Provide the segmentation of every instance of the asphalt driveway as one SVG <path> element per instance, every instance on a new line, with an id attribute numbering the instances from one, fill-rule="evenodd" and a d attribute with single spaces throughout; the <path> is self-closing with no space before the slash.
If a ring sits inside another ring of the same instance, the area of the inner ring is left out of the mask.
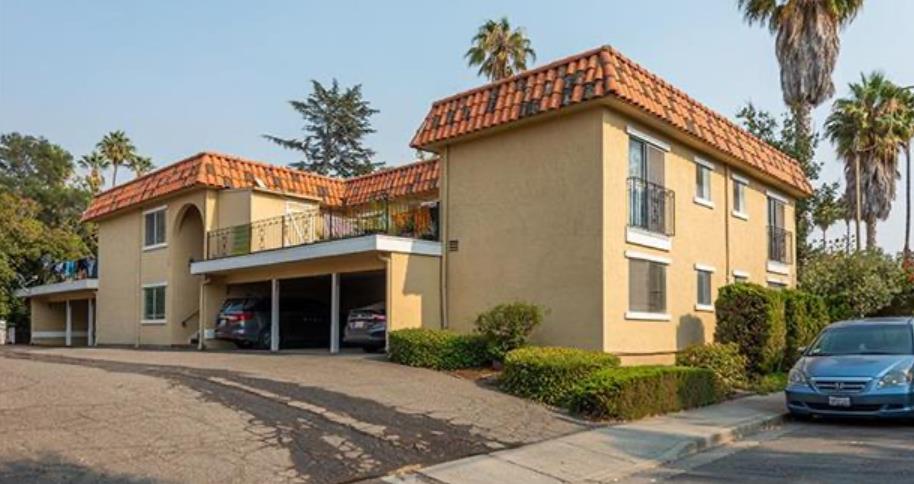
<path id="1" fill-rule="evenodd" d="M 551 410 L 451 375 L 390 364 L 379 358 L 360 355 L 216 353 L 106 349 L 74 349 L 0 348 L 0 481 L 31 482 L 87 481 L 141 482 L 346 482 L 386 475 L 393 472 L 554 437 L 583 429 L 586 425 Z"/>

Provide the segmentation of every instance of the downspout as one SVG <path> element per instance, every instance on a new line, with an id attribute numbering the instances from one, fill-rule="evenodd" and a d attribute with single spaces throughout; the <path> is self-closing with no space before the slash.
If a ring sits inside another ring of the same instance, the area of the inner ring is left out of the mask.
<path id="1" fill-rule="evenodd" d="M 391 271 L 391 255 L 382 253 L 377 255 L 381 261 L 385 263 L 385 307 L 387 322 L 387 328 L 385 332 L 385 351 L 387 351 L 389 347 L 389 334 L 392 328 L 392 324 L 393 320 L 392 315 L 392 310 Z"/>
<path id="2" fill-rule="evenodd" d="M 731 275 L 730 258 L 731 260 L 730 239 L 730 221 L 731 215 L 730 210 L 732 192 L 733 191 L 730 166 L 725 164 L 725 195 L 724 199 L 725 203 L 724 207 L 725 227 L 725 285 L 729 283 Z"/>
<path id="3" fill-rule="evenodd" d="M 439 266 L 440 278 L 439 289 L 440 287 L 440 325 L 443 330 L 449 328 L 448 311 L 447 273 L 448 265 L 448 240 L 449 232 L 448 228 L 449 220 L 449 180 L 448 176 L 449 154 L 449 147 L 445 145 L 441 165 L 441 175 L 440 186 L 444 193 L 442 198 L 441 209 L 439 215 L 441 222 L 441 228 L 439 236 L 442 249 L 442 253 Z"/>
<path id="4" fill-rule="evenodd" d="M 142 319 L 144 314 L 143 303 L 144 305 L 145 296 L 142 281 L 142 263 L 144 252 L 142 246 L 144 242 L 144 231 L 145 218 L 141 210 L 140 212 L 141 217 L 138 226 L 138 239 L 141 245 L 139 256 L 137 259 L 137 268 L 136 273 L 137 275 L 136 286 L 140 291 L 140 295 L 137 299 L 140 311 L 137 315 L 137 322 L 135 340 L 135 348 L 139 348 L 141 344 Z"/>

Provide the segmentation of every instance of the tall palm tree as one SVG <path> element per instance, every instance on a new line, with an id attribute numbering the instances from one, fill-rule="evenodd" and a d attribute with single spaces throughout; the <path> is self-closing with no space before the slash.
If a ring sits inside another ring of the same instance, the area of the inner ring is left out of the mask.
<path id="1" fill-rule="evenodd" d="M 899 175 L 897 169 L 899 141 L 898 129 L 899 105 L 895 96 L 899 89 L 878 72 L 867 75 L 861 75 L 861 82 L 850 84 L 851 96 L 835 101 L 832 112 L 826 120 L 826 133 L 836 148 L 837 154 L 845 163 L 846 199 L 855 215 L 857 230 L 857 248 L 860 249 L 860 227 L 863 220 L 867 224 L 867 248 L 876 248 L 876 222 L 888 217 L 895 194 L 895 183 Z"/>
<path id="2" fill-rule="evenodd" d="M 128 162 L 128 166 L 134 173 L 136 177 L 142 176 L 154 169 L 154 166 L 151 160 L 151 158 L 138 155 L 134 155 Z"/>
<path id="3" fill-rule="evenodd" d="M 738 7 L 743 13 L 745 21 L 750 24 L 766 24 L 770 31 L 776 35 L 776 53 L 779 64 L 783 99 L 794 114 L 795 129 L 801 142 L 808 143 L 812 135 L 811 110 L 834 95 L 834 85 L 831 78 L 840 48 L 839 30 L 851 22 L 862 7 L 863 0 L 738 0 Z"/>
<path id="4" fill-rule="evenodd" d="M 814 225 L 820 229 L 822 233 L 822 247 L 825 248 L 827 244 L 827 229 L 842 218 L 845 210 L 838 194 L 840 184 L 836 182 L 831 184 L 825 184 L 817 190 L 813 197 L 811 214 Z"/>
<path id="5" fill-rule="evenodd" d="M 898 126 L 901 148 L 905 156 L 905 237 L 903 254 L 906 260 L 911 257 L 910 246 L 911 216 L 911 195 L 911 145 L 914 140 L 914 86 L 899 88 L 896 95 L 901 105 L 899 111 L 899 122 Z"/>
<path id="6" fill-rule="evenodd" d="M 112 186 L 116 185 L 117 172 L 119 166 L 129 163 L 135 156 L 135 147 L 122 129 L 107 133 L 101 141 L 97 143 L 96 148 L 109 162 L 113 168 L 112 181 Z"/>
<path id="7" fill-rule="evenodd" d="M 534 61 L 536 57 L 535 53 L 531 46 L 531 41 L 526 36 L 523 28 L 512 29 L 507 17 L 503 17 L 499 20 L 489 20 L 482 25 L 472 40 L 472 47 L 464 54 L 470 67 L 479 66 L 478 75 L 484 75 L 491 80 L 503 79 L 527 68 L 527 60 Z"/>
<path id="8" fill-rule="evenodd" d="M 82 157 L 79 161 L 79 166 L 89 171 L 87 178 L 88 185 L 92 194 L 98 193 L 104 184 L 104 172 L 110 165 L 109 161 L 97 151 L 94 151 L 89 154 Z"/>

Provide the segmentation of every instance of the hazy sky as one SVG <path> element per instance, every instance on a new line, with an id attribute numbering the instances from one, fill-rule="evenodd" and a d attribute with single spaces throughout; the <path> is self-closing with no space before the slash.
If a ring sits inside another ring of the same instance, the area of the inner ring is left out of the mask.
<path id="1" fill-rule="evenodd" d="M 0 132 L 15 131 L 44 136 L 81 157 L 107 131 L 124 128 L 142 153 L 161 166 L 203 150 L 215 150 L 280 164 L 297 160 L 297 155 L 262 140 L 261 133 L 298 137 L 301 121 L 285 101 L 308 95 L 310 79 L 363 85 L 365 97 L 381 112 L 372 120 L 377 132 L 368 140 L 382 161 L 396 165 L 413 159 L 408 143 L 432 101 L 483 83 L 461 58 L 475 30 L 484 20 L 506 14 L 515 25 L 525 26 L 542 63 L 607 43 L 730 118 L 747 100 L 771 111 L 783 111 L 772 38 L 765 28 L 745 26 L 733 0 L 653 1 L 398 1 L 82 1 L 0 0 Z M 862 71 L 882 70 L 899 84 L 914 84 L 914 0 L 867 0 L 860 16 L 842 35 L 842 51 L 834 77 L 840 96 Z M 903 199 L 899 195 L 890 220 L 879 225 L 881 245 L 894 252 L 902 245 Z M 818 157 L 826 163 L 823 180 L 840 179 L 842 170 L 827 142 L 820 147 Z M 820 128 L 830 102 L 814 113 Z"/>

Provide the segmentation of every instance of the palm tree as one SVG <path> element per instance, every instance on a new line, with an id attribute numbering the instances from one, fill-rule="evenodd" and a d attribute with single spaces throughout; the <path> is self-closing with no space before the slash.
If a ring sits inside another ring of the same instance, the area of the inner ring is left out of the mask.
<path id="1" fill-rule="evenodd" d="M 899 88 L 896 95 L 901 105 L 899 113 L 899 123 L 898 125 L 901 148 L 905 156 L 905 237 L 903 254 L 906 260 L 910 258 L 911 204 L 911 144 L 914 139 L 914 90 L 914 86 L 908 86 L 903 88 Z"/>
<path id="2" fill-rule="evenodd" d="M 844 213 L 844 208 L 841 200 L 838 194 L 839 184 L 837 183 L 825 184 L 814 194 L 812 201 L 812 208 L 811 213 L 813 222 L 822 232 L 822 247 L 825 248 L 827 243 L 827 229 L 843 217 Z"/>
<path id="3" fill-rule="evenodd" d="M 876 220 L 884 220 L 888 217 L 895 194 L 895 182 L 899 175 L 897 171 L 899 140 L 898 128 L 900 107 L 895 96 L 899 89 L 880 73 L 873 73 L 869 75 L 861 75 L 861 82 L 850 84 L 851 93 L 850 97 L 835 101 L 832 112 L 826 120 L 826 133 L 836 148 L 837 154 L 845 161 L 846 199 L 855 215 L 857 230 L 857 249 L 860 250 L 860 225 L 863 220 L 867 225 L 867 248 L 876 248 Z"/>
<path id="4" fill-rule="evenodd" d="M 851 22 L 862 7 L 863 0 L 738 0 L 738 7 L 743 13 L 745 21 L 750 24 L 767 24 L 770 31 L 776 35 L 776 53 L 780 68 L 781 87 L 784 101 L 793 112 L 797 139 L 806 145 L 812 138 L 811 110 L 834 95 L 834 85 L 831 78 L 840 48 L 839 30 Z"/>
<path id="5" fill-rule="evenodd" d="M 112 186 L 116 185 L 117 171 L 119 166 L 129 163 L 135 156 L 135 147 L 126 135 L 124 131 L 119 130 L 107 133 L 100 142 L 95 146 L 98 150 L 109 162 L 113 168 L 112 182 Z"/>
<path id="6" fill-rule="evenodd" d="M 479 66 L 478 75 L 484 75 L 491 80 L 497 80 L 509 77 L 516 73 L 527 69 L 527 60 L 534 61 L 536 57 L 535 53 L 531 46 L 531 41 L 526 37 L 523 28 L 512 29 L 507 17 L 502 17 L 499 21 L 491 20 L 484 23 L 473 38 L 471 47 L 464 56 L 467 60 L 470 67 Z"/>
<path id="7" fill-rule="evenodd" d="M 151 158 L 138 155 L 134 155 L 128 162 L 128 166 L 134 173 L 136 177 L 142 176 L 151 171 L 154 167 Z"/>
<path id="8" fill-rule="evenodd" d="M 104 176 L 103 172 L 110 166 L 110 162 L 96 150 L 82 157 L 78 162 L 80 167 L 89 170 L 87 180 L 90 190 L 93 195 L 99 192 L 104 183 Z"/>

